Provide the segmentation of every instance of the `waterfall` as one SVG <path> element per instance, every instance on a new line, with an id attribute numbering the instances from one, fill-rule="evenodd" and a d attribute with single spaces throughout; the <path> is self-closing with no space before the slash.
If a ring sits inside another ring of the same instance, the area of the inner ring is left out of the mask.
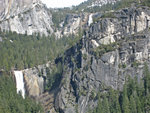
<path id="1" fill-rule="evenodd" d="M 89 16 L 88 25 L 90 26 L 93 22 L 93 17 L 92 19 L 93 14 L 90 14 Z"/>
<path id="2" fill-rule="evenodd" d="M 25 98 L 25 94 L 24 81 L 23 75 L 22 71 L 14 71 L 15 76 L 16 80 L 16 83 L 17 93 L 21 92 L 22 97 Z"/>

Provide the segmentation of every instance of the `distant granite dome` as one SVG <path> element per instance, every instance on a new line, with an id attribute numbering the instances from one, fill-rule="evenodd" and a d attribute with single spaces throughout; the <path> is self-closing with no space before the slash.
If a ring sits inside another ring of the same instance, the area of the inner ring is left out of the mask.
<path id="1" fill-rule="evenodd" d="M 40 0 L 0 0 L 1 7 L 0 8 L 0 20 L 7 19 L 11 16 L 13 16 L 25 11 L 26 9 L 34 7 L 34 4 L 40 3 Z"/>
<path id="2" fill-rule="evenodd" d="M 39 0 L 0 0 L 1 7 L 0 8 L 0 26 L 1 30 L 5 30 L 14 31 L 18 33 L 24 34 L 26 33 L 30 35 L 36 32 L 38 32 L 47 35 L 53 32 L 51 25 L 53 24 L 52 21 L 52 16 L 48 10 L 43 3 Z"/>

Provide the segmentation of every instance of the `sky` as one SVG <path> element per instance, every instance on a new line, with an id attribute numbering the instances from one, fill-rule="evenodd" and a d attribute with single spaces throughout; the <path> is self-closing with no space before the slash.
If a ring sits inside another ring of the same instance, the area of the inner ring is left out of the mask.
<path id="1" fill-rule="evenodd" d="M 87 0 L 41 0 L 43 3 L 47 5 L 47 7 L 52 8 L 57 8 L 70 7 L 73 5 L 77 5 Z"/>

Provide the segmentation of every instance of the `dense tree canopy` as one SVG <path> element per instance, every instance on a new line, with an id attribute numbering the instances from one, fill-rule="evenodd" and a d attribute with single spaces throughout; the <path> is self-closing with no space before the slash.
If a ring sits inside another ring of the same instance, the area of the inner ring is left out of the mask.
<path id="1" fill-rule="evenodd" d="M 64 37 L 60 39 L 56 39 L 54 35 L 46 37 L 47 36 L 40 36 L 40 34 L 36 34 L 31 36 L 18 34 L 10 32 L 0 32 L 0 37 L 4 38 L 2 42 L 0 42 L 0 69 L 9 70 L 13 68 L 18 69 L 30 68 L 38 65 L 46 63 L 48 61 L 55 59 L 58 55 L 63 54 L 64 50 L 71 46 L 75 42 L 79 39 L 79 37 L 72 35 L 71 35 L 67 37 L 64 36 Z"/>
<path id="2" fill-rule="evenodd" d="M 16 92 L 15 83 L 12 78 L 12 76 L 7 73 L 6 73 L 2 75 L 0 75 L 0 113 L 36 113 L 40 112 L 42 113 L 43 111 L 42 107 L 34 102 L 34 101 L 27 97 L 24 100 L 21 95 L 22 94 L 17 94 Z"/>

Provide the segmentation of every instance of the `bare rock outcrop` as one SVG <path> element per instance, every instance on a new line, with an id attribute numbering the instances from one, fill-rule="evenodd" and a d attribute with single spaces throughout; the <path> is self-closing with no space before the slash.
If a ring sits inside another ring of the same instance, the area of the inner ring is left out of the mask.
<path id="1" fill-rule="evenodd" d="M 44 4 L 42 4 L 40 0 L 0 0 L 1 7 L 0 8 L 0 29 L 5 31 L 6 30 L 12 31 L 23 34 L 28 33 L 26 34 L 30 35 L 34 33 L 39 33 L 47 35 L 52 33 L 53 32 L 52 25 L 52 16 Z"/>
<path id="2" fill-rule="evenodd" d="M 143 76 L 143 70 L 145 61 L 150 68 L 149 58 L 150 54 L 150 35 L 149 31 L 150 25 L 150 11 L 148 7 L 142 7 L 138 8 L 136 7 L 132 7 L 128 9 L 123 9 L 119 11 L 113 13 L 115 17 L 105 17 L 98 18 L 98 20 L 94 22 L 90 25 L 89 29 L 85 31 L 84 35 L 80 42 L 75 45 L 66 51 L 65 54 L 63 63 L 64 67 L 63 77 L 61 81 L 60 89 L 55 100 L 55 108 L 59 111 L 66 113 L 70 113 L 70 112 L 74 113 L 78 112 L 81 113 L 85 113 L 90 108 L 94 108 L 97 104 L 97 99 L 95 99 L 98 92 L 103 92 L 107 91 L 107 88 L 110 87 L 117 90 L 122 90 L 123 85 L 125 82 L 126 76 L 130 75 L 133 79 L 136 76 L 139 81 Z"/>
<path id="3" fill-rule="evenodd" d="M 44 91 L 44 81 L 43 77 L 39 77 L 39 72 L 36 68 L 34 69 L 27 69 L 23 71 L 24 74 L 25 84 L 27 95 L 31 96 L 29 97 L 34 97 L 35 98 L 41 95 Z"/>

